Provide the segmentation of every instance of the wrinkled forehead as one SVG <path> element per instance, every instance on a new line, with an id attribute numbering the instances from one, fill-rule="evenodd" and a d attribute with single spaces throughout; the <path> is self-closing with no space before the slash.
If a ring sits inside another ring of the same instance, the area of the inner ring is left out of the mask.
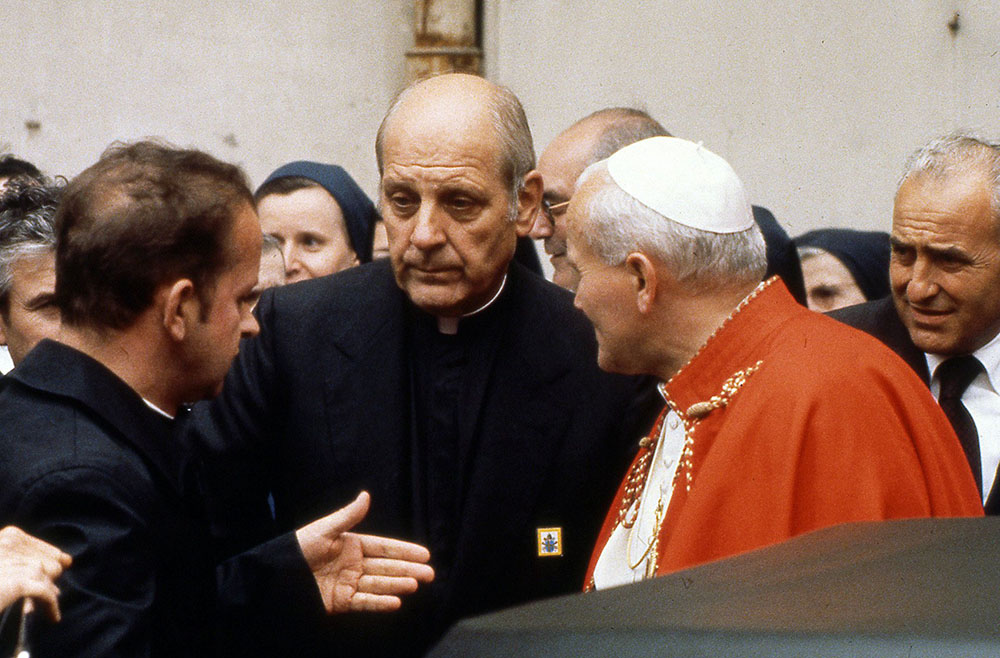
<path id="1" fill-rule="evenodd" d="M 900 186 L 894 199 L 892 233 L 897 240 L 902 234 L 923 234 L 941 239 L 958 240 L 983 240 L 993 242 L 1000 240 L 1000 220 L 993 206 L 993 190 L 988 180 L 979 175 L 937 176 L 916 173 L 904 180 Z"/>
<path id="2" fill-rule="evenodd" d="M 391 165 L 444 166 L 470 166 L 500 177 L 500 141 L 492 120 L 490 109 L 487 103 L 466 97 L 459 98 L 454 104 L 449 104 L 446 97 L 420 97 L 399 107 L 386 125 L 383 143 L 383 164 L 388 169 Z"/>

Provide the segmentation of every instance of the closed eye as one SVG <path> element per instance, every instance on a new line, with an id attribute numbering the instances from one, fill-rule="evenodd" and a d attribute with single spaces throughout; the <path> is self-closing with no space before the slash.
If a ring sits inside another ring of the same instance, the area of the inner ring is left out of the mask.
<path id="1" fill-rule="evenodd" d="M 44 293 L 31 298 L 24 306 L 26 310 L 34 312 L 49 308 L 55 308 L 54 293 Z"/>

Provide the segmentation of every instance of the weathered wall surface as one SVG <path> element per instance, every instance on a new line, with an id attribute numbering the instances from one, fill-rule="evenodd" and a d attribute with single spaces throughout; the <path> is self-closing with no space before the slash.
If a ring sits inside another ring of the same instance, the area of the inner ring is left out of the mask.
<path id="1" fill-rule="evenodd" d="M 405 80 L 405 52 L 412 43 L 412 2 L 408 0 L 283 0 L 276 2 L 177 0 L 170 2 L 115 0 L 2 0 L 0 8 L 0 146 L 33 161 L 49 173 L 73 175 L 91 163 L 112 140 L 159 136 L 177 144 L 202 148 L 222 158 L 243 165 L 256 184 L 285 160 L 307 158 L 340 163 L 355 175 L 364 189 L 374 193 L 377 178 L 373 153 L 374 135 L 383 111 Z"/>
<path id="2" fill-rule="evenodd" d="M 525 103 L 539 150 L 571 121 L 604 106 L 625 104 L 645 107 L 677 135 L 701 141 L 730 160 L 745 180 L 754 202 L 770 207 L 793 235 L 820 225 L 886 228 L 896 178 L 905 155 L 929 137 L 961 126 L 1000 136 L 1000 3 L 990 0 L 904 0 L 893 3 L 803 0 L 773 0 L 767 3 L 708 3 L 671 0 L 483 0 L 485 75 L 512 87 Z M 406 79 L 406 52 L 413 44 L 413 0 L 332 0 L 131 2 L 126 0 L 2 0 L 0 10 L 0 146 L 36 162 L 49 173 L 73 175 L 93 161 L 111 140 L 157 135 L 179 144 L 196 146 L 243 165 L 256 183 L 285 160 L 308 158 L 342 163 L 372 194 L 375 189 L 374 134 L 384 109 Z M 957 32 L 948 26 L 958 11 Z"/>
<path id="3" fill-rule="evenodd" d="M 593 0 L 486 0 L 486 74 L 513 87 L 525 104 L 539 151 L 566 125 L 595 109 L 621 104 L 643 106 L 676 135 L 701 141 L 728 159 L 745 180 L 754 202 L 771 208 L 793 235 L 823 225 L 887 228 L 896 181 L 906 155 L 932 136 L 958 128 L 972 128 L 1000 138 L 1000 4 L 993 0 L 960 1 L 920 0 L 886 2 L 771 0 L 767 3 Z M 958 31 L 947 27 L 958 11 Z"/>

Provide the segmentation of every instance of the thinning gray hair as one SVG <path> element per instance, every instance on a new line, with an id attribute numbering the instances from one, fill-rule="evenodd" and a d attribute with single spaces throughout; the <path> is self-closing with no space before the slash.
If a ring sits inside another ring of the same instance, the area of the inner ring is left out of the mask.
<path id="1" fill-rule="evenodd" d="M 591 122 L 600 122 L 605 125 L 588 157 L 586 162 L 587 166 L 609 157 L 619 150 L 633 143 L 656 136 L 672 136 L 665 127 L 643 110 L 625 107 L 612 107 L 596 111 L 580 120 L 575 125 Z"/>
<path id="2" fill-rule="evenodd" d="M 600 182 L 601 187 L 591 195 L 583 209 L 588 221 L 584 231 L 590 247 L 601 260 L 610 265 L 620 265 L 630 253 L 639 251 L 656 257 L 669 265 L 675 277 L 699 292 L 755 284 L 761 280 L 767 268 L 766 249 L 762 233 L 756 223 L 749 229 L 735 233 L 723 234 L 695 229 L 666 218 L 635 199 L 620 188 L 608 174 L 606 160 L 587 167 L 577 183 L 577 189 L 593 177 Z"/>
<path id="3" fill-rule="evenodd" d="M 1000 143 L 992 142 L 970 132 L 955 132 L 932 140 L 913 153 L 906 161 L 903 173 L 898 182 L 897 189 L 908 179 L 915 176 L 926 176 L 939 180 L 958 175 L 978 174 L 984 176 L 991 189 L 991 206 L 994 217 L 1000 220 Z"/>
<path id="4" fill-rule="evenodd" d="M 531 131 L 522 105 L 516 95 L 507 87 L 490 83 L 493 90 L 488 99 L 491 122 L 500 145 L 499 157 L 501 169 L 500 173 L 505 185 L 510 191 L 515 219 L 518 196 L 524 188 L 524 177 L 535 168 L 535 156 Z M 413 83 L 399 93 L 390 106 L 377 131 L 375 148 L 378 171 L 381 178 L 384 170 L 383 151 L 385 129 L 390 120 L 407 97 L 414 89 L 430 78 L 424 78 Z"/>
<path id="5" fill-rule="evenodd" d="M 61 184 L 41 185 L 34 181 L 17 179 L 9 182 L 0 197 L 0 312 L 7 314 L 14 264 L 19 258 L 54 251 L 56 243 L 55 220 L 56 210 L 64 188 Z"/>

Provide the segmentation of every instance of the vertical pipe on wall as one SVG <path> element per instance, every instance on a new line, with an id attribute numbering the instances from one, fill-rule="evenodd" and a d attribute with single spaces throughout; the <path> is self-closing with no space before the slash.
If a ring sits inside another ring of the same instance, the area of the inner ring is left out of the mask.
<path id="1" fill-rule="evenodd" d="M 480 0 L 415 0 L 414 47 L 406 53 L 408 78 L 412 81 L 430 75 L 447 72 L 460 72 L 480 74 L 482 57 L 479 29 L 481 22 L 479 15 L 481 4 Z"/>

